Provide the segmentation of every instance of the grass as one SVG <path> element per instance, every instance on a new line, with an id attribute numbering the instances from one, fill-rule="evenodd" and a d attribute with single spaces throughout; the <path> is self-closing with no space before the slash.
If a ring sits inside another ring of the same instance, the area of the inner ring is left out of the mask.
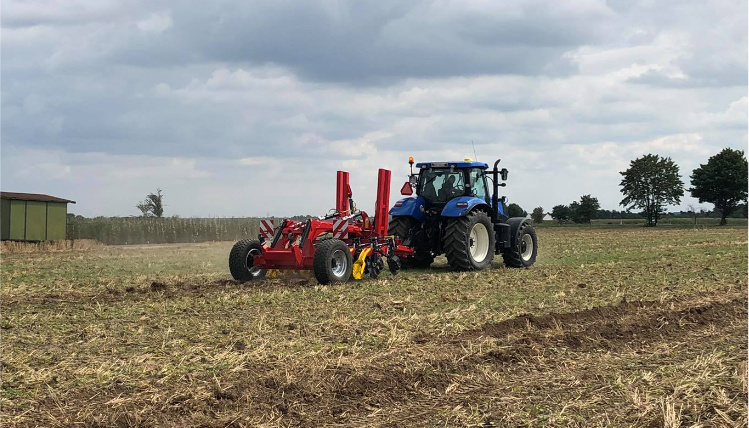
<path id="1" fill-rule="evenodd" d="M 747 424 L 747 228 L 658 229 L 540 228 L 539 262 L 530 270 L 507 270 L 497 259 L 493 270 L 477 273 L 451 273 L 440 258 L 433 268 L 335 286 L 320 286 L 306 273 L 293 273 L 256 283 L 237 284 L 228 275 L 227 258 L 231 243 L 124 246 L 35 253 L 3 253 L 0 326 L 3 424 L 7 426 L 311 426 L 730 426 Z"/>
<path id="2" fill-rule="evenodd" d="M 570 222 L 560 223 L 556 221 L 544 221 L 533 226 L 538 228 L 555 227 L 589 227 L 613 228 L 628 227 L 645 227 L 646 219 L 642 218 L 640 219 L 593 219 L 590 224 L 586 223 L 579 224 Z M 720 218 L 698 217 L 696 223 L 693 218 L 684 216 L 682 217 L 670 217 L 662 218 L 658 221 L 657 228 L 698 228 L 698 229 L 715 227 L 719 225 Z M 747 218 L 727 218 L 727 226 L 732 227 L 747 227 Z"/>

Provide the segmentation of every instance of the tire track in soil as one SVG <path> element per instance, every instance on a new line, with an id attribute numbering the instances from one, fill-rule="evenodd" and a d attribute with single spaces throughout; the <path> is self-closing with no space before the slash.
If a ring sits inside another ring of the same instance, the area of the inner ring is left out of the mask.
<path id="1" fill-rule="evenodd" d="M 488 364 L 494 371 L 512 374 L 532 370 L 535 357 L 544 357 L 554 361 L 556 353 L 549 348 L 563 348 L 578 352 L 594 352 L 621 348 L 629 345 L 637 347 L 677 338 L 686 332 L 727 325 L 747 317 L 747 297 L 742 295 L 728 300 L 717 300 L 691 302 L 687 300 L 630 302 L 567 313 L 552 313 L 540 316 L 525 315 L 486 325 L 438 342 L 445 351 L 439 355 L 408 355 L 412 359 L 422 357 L 424 362 L 417 370 L 405 371 L 402 364 L 393 363 L 391 352 L 375 361 L 363 372 L 344 365 L 328 371 L 323 383 L 319 379 L 288 383 L 283 379 L 266 378 L 261 382 L 266 388 L 255 389 L 255 399 L 273 405 L 287 423 L 305 425 L 336 424 L 347 425 L 373 424 L 372 415 L 385 416 L 396 407 L 414 423 L 419 422 L 417 409 L 433 409 L 436 404 L 446 401 L 445 392 L 456 376 L 467 376 Z M 493 350 L 464 356 L 465 342 L 487 336 L 499 339 Z M 459 386 L 460 394 L 476 395 L 494 390 L 495 384 L 479 383 Z M 405 420 L 401 419 L 395 425 L 402 424 Z M 414 410 L 404 413 L 403 408 Z"/>

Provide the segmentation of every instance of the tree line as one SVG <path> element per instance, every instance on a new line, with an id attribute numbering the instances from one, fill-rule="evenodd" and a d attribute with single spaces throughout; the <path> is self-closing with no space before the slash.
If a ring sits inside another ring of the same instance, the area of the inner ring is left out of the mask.
<path id="1" fill-rule="evenodd" d="M 142 216 L 136 217 L 108 217 L 87 218 L 68 214 L 68 239 L 94 239 L 109 244 L 123 244 L 193 242 L 240 239 L 258 234 L 259 218 L 195 218 L 163 217 L 165 205 L 161 188 L 154 193 L 149 193 L 144 200 L 136 205 Z M 581 196 L 579 200 L 554 206 L 550 214 L 554 220 L 560 222 L 589 223 L 595 219 L 645 219 L 647 225 L 654 226 L 664 214 L 666 206 L 679 204 L 684 194 L 685 186 L 680 177 L 678 165 L 669 157 L 661 157 L 656 154 L 648 154 L 631 161 L 628 169 L 622 172 L 621 191 L 624 197 L 620 203 L 624 210 L 601 210 L 598 199 L 590 194 Z M 743 151 L 726 148 L 692 171 L 689 192 L 702 203 L 712 203 L 721 219 L 720 224 L 726 224 L 726 218 L 732 215 L 747 216 L 747 161 Z M 527 217 L 527 212 L 517 204 L 512 203 L 507 206 L 507 214 L 511 217 Z M 542 222 L 546 214 L 544 207 L 536 207 L 531 214 L 534 222 Z M 304 220 L 309 216 L 294 216 L 294 220 Z M 696 217 L 698 208 L 693 208 L 691 214 Z"/>
<path id="2" fill-rule="evenodd" d="M 582 195 L 579 201 L 554 206 L 550 214 L 554 220 L 561 222 L 590 223 L 593 219 L 606 218 L 612 219 L 645 218 L 647 226 L 655 226 L 666 212 L 666 207 L 680 203 L 685 191 L 685 186 L 680 177 L 679 166 L 669 157 L 662 157 L 656 154 L 648 154 L 631 161 L 628 169 L 621 172 L 620 190 L 624 197 L 619 204 L 625 208 L 625 211 L 601 210 L 598 199 L 590 195 Z M 747 197 L 748 177 L 747 161 L 743 151 L 726 148 L 692 171 L 689 192 L 702 203 L 712 203 L 720 217 L 720 224 L 725 226 L 727 217 L 737 213 L 743 217 L 747 217 Z M 527 212 L 516 204 L 510 204 L 507 211 L 510 216 L 526 216 Z M 536 207 L 531 214 L 533 222 L 541 223 L 546 214 L 543 207 Z M 696 208 L 692 208 L 692 214 L 696 216 Z"/>

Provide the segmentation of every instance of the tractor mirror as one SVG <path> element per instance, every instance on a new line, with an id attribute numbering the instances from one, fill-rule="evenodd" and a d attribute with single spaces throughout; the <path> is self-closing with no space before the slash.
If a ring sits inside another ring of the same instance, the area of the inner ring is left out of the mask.
<path id="1" fill-rule="evenodd" d="M 500 171 L 501 177 L 501 179 L 504 181 L 506 181 L 508 177 L 508 170 L 505 168 L 504 168 Z"/>
<path id="2" fill-rule="evenodd" d="M 413 189 L 410 182 L 406 181 L 408 182 L 405 182 L 400 191 L 401 195 L 407 196 L 411 196 L 413 193 Z"/>

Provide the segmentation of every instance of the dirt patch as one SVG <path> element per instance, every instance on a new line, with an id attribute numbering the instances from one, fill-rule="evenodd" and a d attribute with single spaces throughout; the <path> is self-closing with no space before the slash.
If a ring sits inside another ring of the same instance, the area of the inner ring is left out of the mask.
<path id="1" fill-rule="evenodd" d="M 541 316 L 523 315 L 502 322 L 488 324 L 478 329 L 441 341 L 438 353 L 412 354 L 410 358 L 422 362 L 414 367 L 406 367 L 392 355 L 373 361 L 365 368 L 340 365 L 325 372 L 323 384 L 318 376 L 295 376 L 301 379 L 289 383 L 285 376 L 264 378 L 259 400 L 277 403 L 276 408 L 291 424 L 312 425 L 330 423 L 351 424 L 377 409 L 405 405 L 412 407 L 422 401 L 431 405 L 444 399 L 445 391 L 451 390 L 455 378 L 474 378 L 489 365 L 495 373 L 511 374 L 543 370 L 534 366 L 536 360 L 555 361 L 560 348 L 575 352 L 594 353 L 615 349 L 622 350 L 631 345 L 635 348 L 676 339 L 688 332 L 732 323 L 747 316 L 747 298 L 743 296 L 729 300 L 705 302 L 694 304 L 676 301 L 666 302 L 628 302 L 570 313 L 554 313 Z M 490 336 L 499 339 L 493 348 L 465 357 L 461 351 L 480 336 Z M 490 392 L 494 386 L 478 382 L 474 384 L 460 387 L 473 393 Z"/>
<path id="2" fill-rule="evenodd" d="M 620 304 L 593 308 L 576 312 L 562 313 L 552 313 L 540 316 L 535 316 L 531 314 L 523 314 L 505 321 L 487 324 L 479 329 L 466 332 L 464 336 L 469 337 L 483 334 L 489 336 L 500 338 L 526 330 L 546 330 L 556 328 L 561 328 L 566 325 L 573 325 L 611 319 L 643 307 L 654 306 L 655 302 L 630 302 L 622 301 Z"/>
<path id="3" fill-rule="evenodd" d="M 155 281 L 150 284 L 150 290 L 153 291 L 163 291 L 167 290 L 168 287 L 166 283 L 161 282 L 157 281 Z"/>
<path id="4" fill-rule="evenodd" d="M 488 356 L 499 361 L 514 361 L 550 346 L 558 346 L 582 350 L 608 349 L 634 342 L 638 344 L 660 340 L 668 336 L 691 328 L 728 321 L 747 316 L 747 297 L 738 297 L 727 301 L 714 301 L 694 306 L 679 308 L 676 301 L 662 303 L 658 302 L 629 302 L 623 301 L 617 305 L 594 308 L 572 313 L 552 313 L 541 316 L 523 315 L 501 322 L 488 324 L 479 329 L 464 333 L 460 338 L 472 338 L 483 335 L 499 338 L 517 337 L 510 349 L 492 353 Z"/>

